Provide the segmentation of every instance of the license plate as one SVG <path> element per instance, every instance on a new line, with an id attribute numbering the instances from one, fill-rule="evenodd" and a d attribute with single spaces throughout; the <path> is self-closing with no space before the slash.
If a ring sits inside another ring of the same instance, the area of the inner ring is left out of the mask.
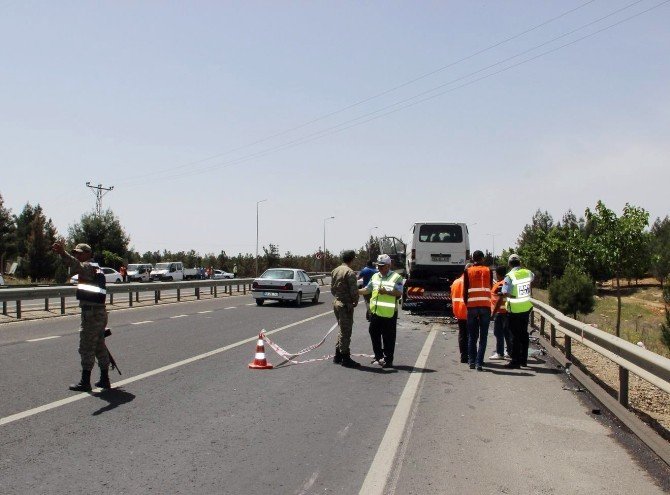
<path id="1" fill-rule="evenodd" d="M 431 255 L 431 257 L 432 261 L 437 262 L 446 262 L 450 261 L 450 255 Z"/>
<path id="2" fill-rule="evenodd" d="M 269 297 L 277 297 L 278 295 L 278 293 L 276 292 L 264 292 L 264 296 Z"/>

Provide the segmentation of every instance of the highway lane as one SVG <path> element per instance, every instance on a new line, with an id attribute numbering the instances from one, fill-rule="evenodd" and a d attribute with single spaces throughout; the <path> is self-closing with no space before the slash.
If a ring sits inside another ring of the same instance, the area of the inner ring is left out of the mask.
<path id="1" fill-rule="evenodd" d="M 392 372 L 369 367 L 353 371 L 325 361 L 264 371 L 247 370 L 255 349 L 255 341 L 220 353 L 126 385 L 122 390 L 108 392 L 3 425 L 0 488 L 1 493 L 237 493 L 250 493 L 260 490 L 276 493 L 310 493 L 327 490 L 334 493 L 357 493 L 408 377 L 408 366 Z M 328 314 L 273 334 L 273 339 L 291 351 L 318 341 L 334 323 L 329 302 L 299 308 L 271 305 L 255 307 L 247 296 L 233 310 L 214 300 L 113 313 L 115 334 L 109 342 L 128 377 L 255 336 L 260 328 L 274 329 L 322 314 Z M 70 328 L 61 338 L 34 342 L 9 342 L 0 349 L 3 369 L 0 394 L 11 399 L 2 403 L 1 417 L 72 395 L 64 389 L 76 372 L 76 332 Z M 398 337 L 398 364 L 413 364 L 428 334 L 425 326 L 413 328 L 403 325 Z M 353 348 L 369 353 L 369 342 L 360 308 Z M 333 351 L 334 334 L 321 354 Z M 278 360 L 268 349 L 269 359 Z"/>

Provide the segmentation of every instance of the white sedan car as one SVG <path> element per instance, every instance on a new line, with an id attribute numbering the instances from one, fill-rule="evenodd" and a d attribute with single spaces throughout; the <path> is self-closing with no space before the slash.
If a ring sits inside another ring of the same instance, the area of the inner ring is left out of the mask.
<path id="1" fill-rule="evenodd" d="M 226 272 L 222 270 L 216 269 L 214 269 L 211 278 L 214 279 L 230 279 L 234 278 L 234 277 L 233 273 Z"/>
<path id="2" fill-rule="evenodd" d="M 281 302 L 287 301 L 294 302 L 297 306 L 301 305 L 303 300 L 311 300 L 312 303 L 317 303 L 320 295 L 320 291 L 317 283 L 310 278 L 303 270 L 288 268 L 272 268 L 265 271 L 260 277 L 255 279 L 252 284 L 252 295 L 257 305 L 262 306 L 266 300 L 275 300 Z"/>
<path id="3" fill-rule="evenodd" d="M 105 276 L 106 283 L 122 283 L 122 277 L 120 273 L 112 268 L 106 267 L 102 267 L 100 268 Z M 78 275 L 74 275 L 70 280 L 71 283 L 76 284 L 78 283 Z"/>

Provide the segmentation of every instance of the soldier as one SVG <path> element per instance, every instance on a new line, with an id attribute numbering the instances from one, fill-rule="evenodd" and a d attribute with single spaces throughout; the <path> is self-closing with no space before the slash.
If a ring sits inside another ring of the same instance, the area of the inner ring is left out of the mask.
<path id="1" fill-rule="evenodd" d="M 53 251 L 61 256 L 64 262 L 74 273 L 78 274 L 77 298 L 80 302 L 81 312 L 81 326 L 79 350 L 81 357 L 82 374 L 80 383 L 69 385 L 70 390 L 79 391 L 92 391 L 90 382 L 91 372 L 97 358 L 100 369 L 100 381 L 94 384 L 98 387 L 105 389 L 111 388 L 109 377 L 109 368 L 110 360 L 108 351 L 106 347 L 104 333 L 107 322 L 107 313 L 105 307 L 106 292 L 104 275 L 96 264 L 91 262 L 92 256 L 91 247 L 87 244 L 77 244 L 72 255 L 66 252 L 62 241 L 57 241 L 52 247 Z"/>
<path id="2" fill-rule="evenodd" d="M 348 367 L 359 367 L 361 364 L 351 359 L 350 354 L 350 344 L 352 332 L 354 308 L 357 306 L 359 298 L 358 292 L 356 275 L 351 266 L 355 257 L 355 251 L 348 250 L 343 252 L 342 257 L 343 264 L 339 266 L 332 272 L 331 291 L 335 299 L 333 303 L 334 312 L 340 329 L 333 363 Z"/>

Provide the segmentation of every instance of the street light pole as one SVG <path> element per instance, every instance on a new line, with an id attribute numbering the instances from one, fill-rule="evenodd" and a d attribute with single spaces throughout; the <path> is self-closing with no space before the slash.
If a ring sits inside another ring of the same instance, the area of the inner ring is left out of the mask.
<path id="1" fill-rule="evenodd" d="M 259 204 L 263 202 L 267 201 L 267 199 L 264 199 L 256 202 L 256 246 L 255 269 L 255 276 L 258 276 L 258 258 L 259 238 Z"/>
<path id="2" fill-rule="evenodd" d="M 324 218 L 323 223 L 323 262 L 322 266 L 324 267 L 322 269 L 325 273 L 326 259 L 326 221 L 334 218 L 336 217 L 332 216 L 330 217 Z"/>
<path id="3" fill-rule="evenodd" d="M 368 257 L 370 257 L 370 253 L 372 245 L 370 241 L 370 240 L 372 237 L 372 231 L 379 228 L 376 226 L 371 228 L 370 228 L 369 232 L 368 245 Z"/>
<path id="4" fill-rule="evenodd" d="M 497 235 L 501 235 L 498 233 L 488 233 L 486 234 L 492 237 L 492 256 L 494 263 L 495 261 L 495 236 Z"/>

